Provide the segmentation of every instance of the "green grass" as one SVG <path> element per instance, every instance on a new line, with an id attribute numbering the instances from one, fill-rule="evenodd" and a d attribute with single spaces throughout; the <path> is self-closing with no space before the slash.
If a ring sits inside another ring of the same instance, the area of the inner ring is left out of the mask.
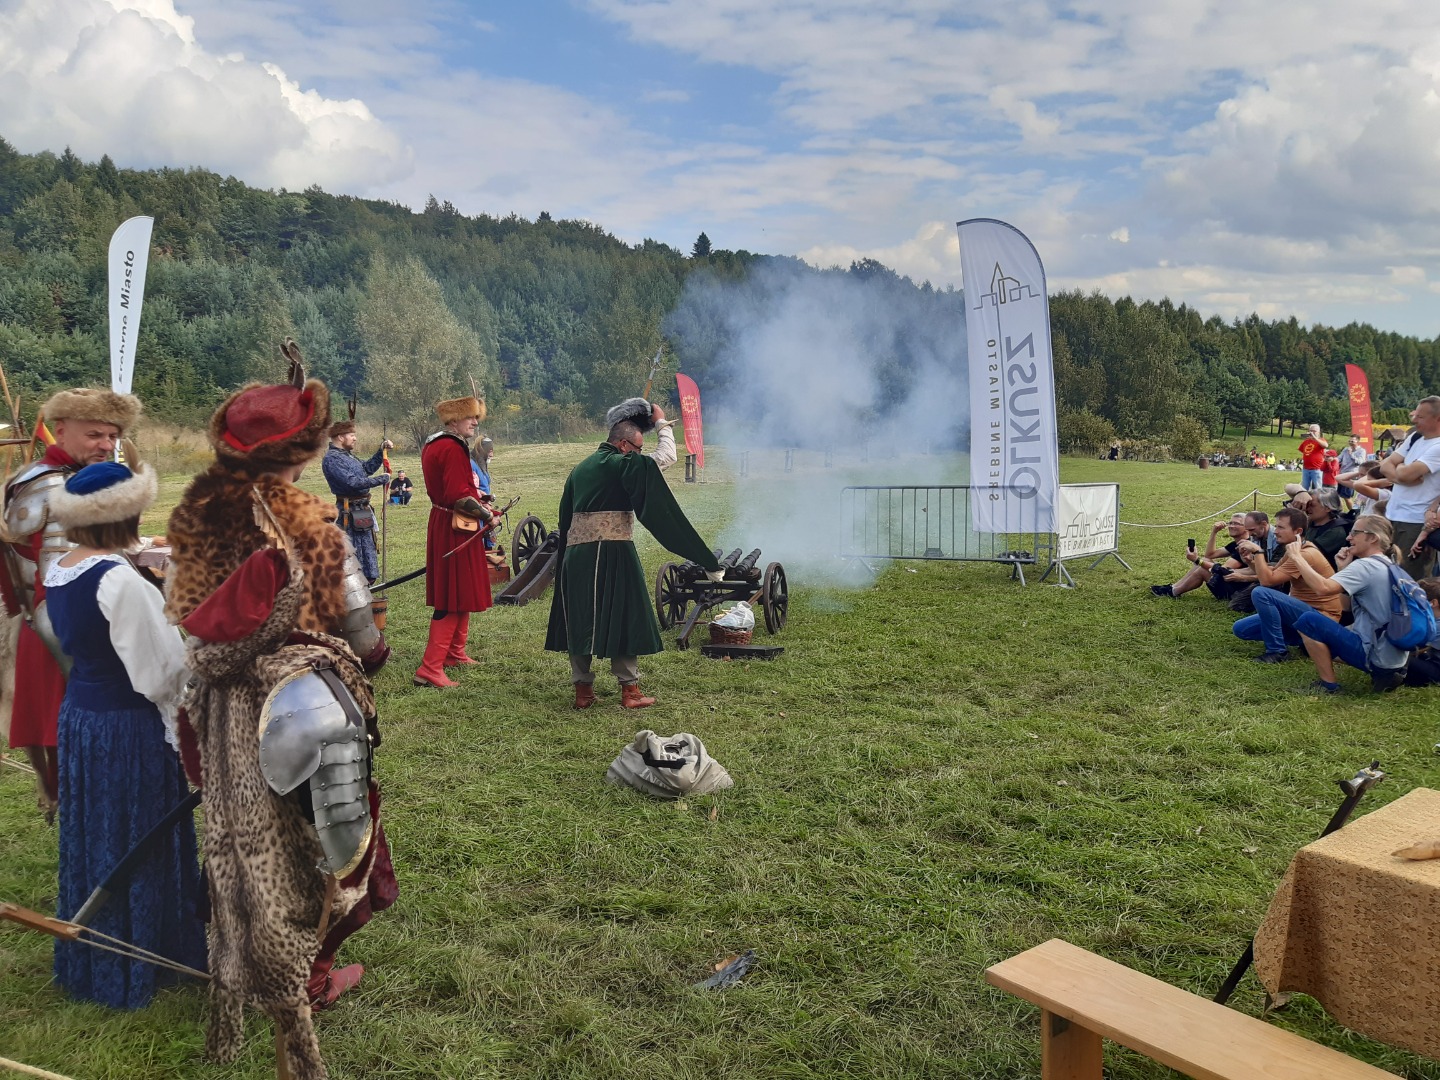
<path id="1" fill-rule="evenodd" d="M 1206 535 L 1202 526 L 1123 532 L 1122 551 L 1135 568 L 1077 563 L 1078 590 L 1018 585 L 999 566 L 928 563 L 890 569 L 859 591 L 814 589 L 791 570 L 792 608 L 781 660 L 727 664 L 672 650 L 642 661 L 644 684 L 662 703 L 640 716 L 623 713 L 607 676 L 596 709 L 572 712 L 564 658 L 540 649 L 549 602 L 477 616 L 471 640 L 484 663 L 446 695 L 410 688 L 427 615 L 419 582 L 395 589 L 389 619 L 396 658 L 377 680 L 386 741 L 377 761 L 402 896 L 343 952 L 368 966 L 363 986 L 317 1022 L 335 1076 L 616 1078 L 1031 1077 L 1038 1075 L 1038 1011 L 985 985 L 985 966 L 1055 935 L 1198 993 L 1211 995 L 1257 925 L 1291 853 L 1316 836 L 1337 803 L 1335 780 L 1377 757 L 1392 777 L 1368 798 L 1367 809 L 1437 780 L 1433 694 L 1409 689 L 1375 699 L 1355 672 L 1342 673 L 1348 694 L 1324 701 L 1287 692 L 1312 678 L 1308 664 L 1251 665 L 1258 646 L 1233 639 L 1229 614 L 1203 591 L 1176 602 L 1153 599 L 1146 586 L 1179 576 L 1185 537 Z M 67 1001 L 49 982 L 49 941 L 0 928 L 0 1054 L 81 1078 L 273 1076 L 268 1024 L 252 1017 L 246 1056 L 226 1070 L 203 1062 L 204 994 L 193 988 L 163 993 L 149 1010 L 127 1015 Z M 733 792 L 681 806 L 654 803 L 601 782 L 608 762 L 638 726 L 697 732 L 737 780 Z M 1124 521 L 1163 523 L 1207 516 L 1253 488 L 1254 471 L 1065 459 L 1065 480 L 1120 482 Z M 50 911 L 55 897 L 55 835 L 36 817 L 25 777 L 0 773 L 0 897 Z M 503 449 L 495 489 L 553 526 L 560 482 L 581 447 Z M 1273 1022 L 1406 1076 L 1440 1078 L 1440 1066 L 1346 1032 L 1303 998 Z M 708 484 L 675 489 L 707 536 L 724 526 L 735 490 L 718 451 Z M 426 512 L 422 500 L 392 515 L 391 574 L 417 564 Z M 689 990 L 714 961 L 751 947 L 761 963 L 741 986 L 719 993 Z M 1109 1075 L 1128 1080 L 1172 1075 L 1136 1055 L 1107 1046 Z M 1233 1004 L 1256 1014 L 1262 997 L 1252 975 Z M 651 574 L 665 556 L 647 537 L 640 550 Z M 179 498 L 178 477 L 164 485 L 162 510 Z"/>

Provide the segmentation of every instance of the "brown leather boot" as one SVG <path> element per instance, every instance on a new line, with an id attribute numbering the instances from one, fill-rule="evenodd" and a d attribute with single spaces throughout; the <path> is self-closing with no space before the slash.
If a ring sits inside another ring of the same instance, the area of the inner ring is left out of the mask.
<path id="1" fill-rule="evenodd" d="M 621 684 L 621 703 L 624 708 L 631 709 L 638 709 L 648 707 L 655 704 L 657 699 L 643 694 L 637 681 L 636 683 Z"/>
<path id="2" fill-rule="evenodd" d="M 312 1010 L 319 1011 L 332 1006 L 341 995 L 358 984 L 364 973 L 363 965 L 353 964 L 332 970 L 333 959 L 325 961 L 317 960 L 307 983 L 307 992 Z"/>
<path id="3" fill-rule="evenodd" d="M 579 710 L 587 709 L 595 703 L 596 697 L 592 684 L 582 683 L 574 683 L 575 692 L 574 709 Z"/>

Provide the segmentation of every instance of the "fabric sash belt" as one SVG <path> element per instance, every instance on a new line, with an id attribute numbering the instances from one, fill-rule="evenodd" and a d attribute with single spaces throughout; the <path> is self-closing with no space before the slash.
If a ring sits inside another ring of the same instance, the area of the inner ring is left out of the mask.
<path id="1" fill-rule="evenodd" d="M 573 514 L 566 538 L 567 547 L 605 540 L 616 541 L 628 541 L 633 539 L 634 514 L 630 511 L 601 511 L 597 512 L 578 512 Z"/>

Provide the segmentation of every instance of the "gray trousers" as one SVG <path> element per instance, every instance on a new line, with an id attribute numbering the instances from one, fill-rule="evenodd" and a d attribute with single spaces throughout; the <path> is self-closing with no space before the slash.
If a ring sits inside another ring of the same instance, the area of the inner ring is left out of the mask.
<path id="1" fill-rule="evenodd" d="M 1423 523 L 1412 523 L 1391 521 L 1395 543 L 1400 547 L 1403 557 L 1400 565 L 1417 580 L 1429 576 L 1435 563 L 1436 553 L 1434 549 L 1424 549 L 1418 559 L 1412 559 L 1409 554 L 1409 550 L 1423 529 Z"/>
<path id="2" fill-rule="evenodd" d="M 637 656 L 617 656 L 611 658 L 611 671 L 621 684 L 630 684 L 638 682 L 639 677 Z M 595 676 L 591 668 L 592 658 L 591 654 L 569 654 L 573 683 L 588 685 L 593 684 Z"/>

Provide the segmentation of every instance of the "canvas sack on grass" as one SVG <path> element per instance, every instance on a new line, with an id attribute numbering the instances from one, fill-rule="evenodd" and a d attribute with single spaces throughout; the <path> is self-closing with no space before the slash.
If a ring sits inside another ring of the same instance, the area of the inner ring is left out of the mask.
<path id="1" fill-rule="evenodd" d="M 700 739 L 692 734 L 680 733 L 664 738 L 647 729 L 639 731 L 611 764 L 606 775 L 607 780 L 658 798 L 675 799 L 688 795 L 703 795 L 733 787 L 733 781 L 725 769 L 709 755 Z"/>

